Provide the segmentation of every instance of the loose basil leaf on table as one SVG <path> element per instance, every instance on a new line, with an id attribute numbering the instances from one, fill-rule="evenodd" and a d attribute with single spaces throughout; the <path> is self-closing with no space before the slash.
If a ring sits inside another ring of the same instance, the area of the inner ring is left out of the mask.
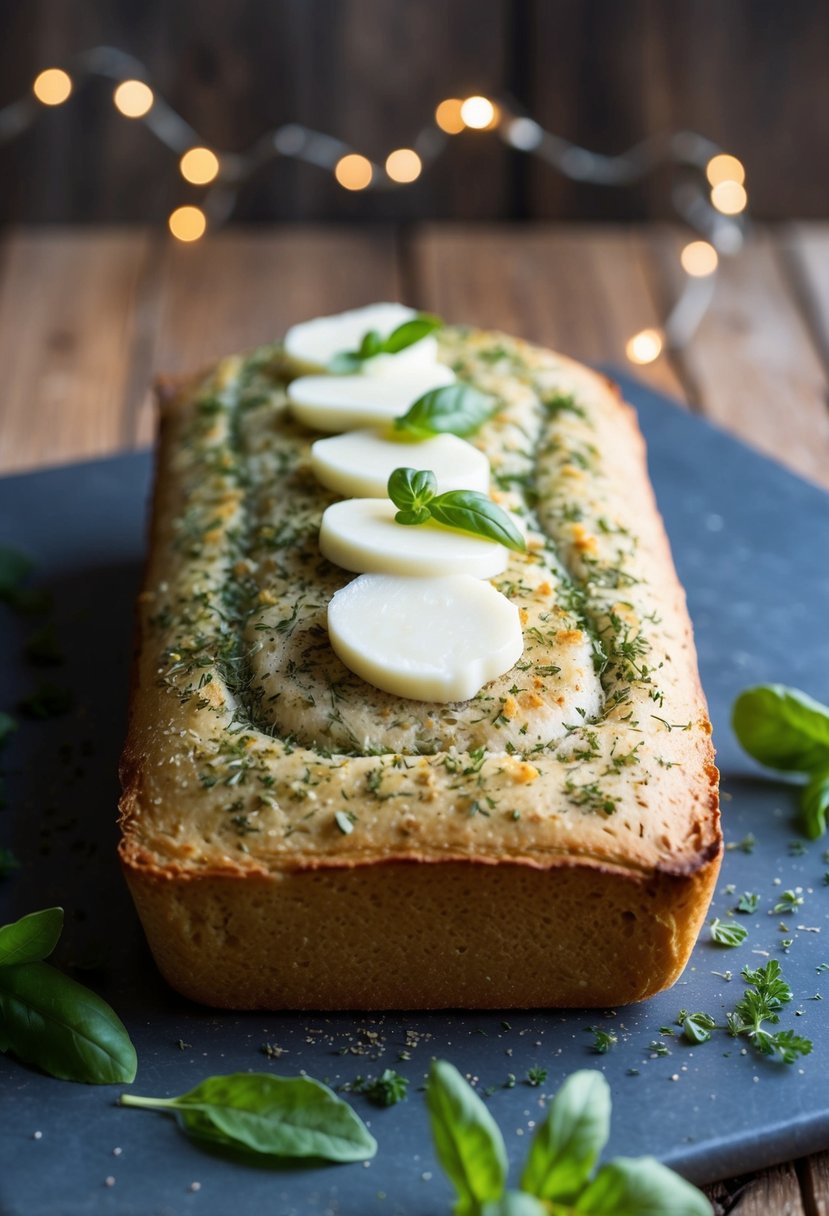
<path id="1" fill-rule="evenodd" d="M 413 437 L 424 438 L 447 432 L 462 437 L 472 434 L 498 410 L 498 400 L 470 385 L 458 383 L 430 390 L 413 403 L 406 413 L 395 420 L 395 429 Z"/>
<path id="2" fill-rule="evenodd" d="M 375 1155 L 378 1145 L 357 1114 L 325 1085 L 308 1077 L 279 1077 L 268 1074 L 237 1073 L 210 1077 L 185 1094 L 167 1099 L 124 1094 L 120 1100 L 122 1105 L 161 1110 L 175 1115 L 183 1129 L 193 1137 L 255 1154 L 280 1158 L 314 1158 L 337 1162 L 366 1161 Z"/>
<path id="3" fill-rule="evenodd" d="M 580 1070 L 567 1078 L 551 1103 L 547 1117 L 539 1127 L 533 1140 L 521 1179 L 521 1189 L 547 1201 L 567 1202 L 577 1195 L 588 1179 L 607 1141 L 610 1130 L 611 1099 L 608 1083 L 602 1074 L 594 1070 Z"/>
<path id="4" fill-rule="evenodd" d="M 63 908 L 53 907 L 27 915 L 10 924 L 0 927 L 0 966 L 12 965 L 43 960 L 51 954 L 59 940 L 63 925 Z"/>
<path id="5" fill-rule="evenodd" d="M 803 790 L 801 796 L 801 824 L 806 835 L 813 839 L 817 839 L 825 832 L 827 824 L 827 814 L 829 814 L 829 766 L 815 772 Z"/>
<path id="6" fill-rule="evenodd" d="M 503 1196 L 508 1166 L 505 1145 L 499 1128 L 486 1106 L 455 1068 L 446 1061 L 433 1061 L 426 1089 L 426 1100 L 436 1152 L 442 1166 L 458 1193 L 459 1199 L 456 1212 L 475 1212 L 479 1205 L 500 1200 Z"/>
<path id="7" fill-rule="evenodd" d="M 745 689 L 736 699 L 732 713 L 733 728 L 740 744 L 752 757 L 768 767 L 783 771 L 806 772 L 829 767 L 829 708 L 796 689 L 777 684 L 768 684 Z"/>
<path id="8" fill-rule="evenodd" d="M 652 1157 L 635 1158 L 617 1158 L 603 1167 L 573 1205 L 572 1211 L 587 1216 L 711 1216 L 712 1208 L 705 1196 L 689 1183 Z"/>
<path id="9" fill-rule="evenodd" d="M 42 961 L 0 967 L 0 1049 L 12 1051 L 21 1059 L 60 1079 L 103 1084 L 133 1082 L 137 1068 L 137 1057 L 125 1027 L 109 1005 L 90 990 Z"/>
<path id="10" fill-rule="evenodd" d="M 377 330 L 369 330 L 363 336 L 357 350 L 340 352 L 329 361 L 328 371 L 335 374 L 351 374 L 360 371 L 363 363 L 369 359 L 382 354 L 396 354 L 426 337 L 441 326 L 442 322 L 439 318 L 426 314 L 420 314 L 397 327 L 384 339 Z"/>

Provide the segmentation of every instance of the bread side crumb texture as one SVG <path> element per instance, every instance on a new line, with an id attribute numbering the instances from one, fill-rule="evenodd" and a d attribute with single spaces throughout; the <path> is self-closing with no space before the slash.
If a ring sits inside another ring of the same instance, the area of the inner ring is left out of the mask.
<path id="1" fill-rule="evenodd" d="M 393 697 L 361 681 L 337 660 L 326 637 L 326 604 L 351 576 L 321 558 L 316 539 L 322 512 L 333 499 L 310 471 L 309 448 L 316 435 L 290 420 L 284 390 L 292 372 L 279 345 L 224 360 L 207 374 L 162 393 L 162 427 L 146 583 L 140 599 L 139 647 L 123 773 L 121 858 L 153 951 L 169 983 L 196 1000 L 236 1008 L 398 1008 L 611 1005 L 641 999 L 675 981 L 687 959 L 711 897 L 722 851 L 713 751 L 687 612 L 649 483 L 636 417 L 608 381 L 571 360 L 503 335 L 452 327 L 442 332 L 441 356 L 460 377 L 497 396 L 500 410 L 473 440 L 490 459 L 495 495 L 524 518 L 530 545 L 493 584 L 519 606 L 526 646 L 517 666 L 465 703 L 434 705 Z M 405 445 L 401 463 L 416 465 L 416 445 Z"/>

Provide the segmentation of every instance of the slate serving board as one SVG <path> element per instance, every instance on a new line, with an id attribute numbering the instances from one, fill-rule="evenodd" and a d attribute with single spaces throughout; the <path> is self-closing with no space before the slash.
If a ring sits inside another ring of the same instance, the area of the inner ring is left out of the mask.
<path id="1" fill-rule="evenodd" d="M 370 1165 L 254 1169 L 196 1148 L 162 1115 L 116 1107 L 117 1087 L 89 1087 L 52 1080 L 0 1055 L 0 1209 L 11 1216 L 197 1213 L 332 1213 L 397 1216 L 448 1212 L 451 1196 L 432 1154 L 421 1087 L 431 1056 L 446 1058 L 493 1090 L 488 1104 L 505 1132 L 515 1178 L 545 1098 L 576 1068 L 601 1068 L 612 1086 L 614 1113 L 610 1154 L 654 1153 L 695 1181 L 710 1181 L 829 1147 L 829 973 L 817 969 L 829 956 L 829 887 L 821 885 L 829 839 L 802 847 L 797 841 L 792 788 L 766 778 L 741 754 L 729 730 L 729 705 L 741 687 L 779 679 L 827 700 L 829 686 L 829 497 L 633 381 L 618 377 L 637 408 L 649 445 L 651 473 L 692 612 L 723 774 L 725 835 L 732 846 L 752 832 L 755 851 L 728 850 L 712 912 L 725 913 L 744 889 L 760 893 L 760 910 L 744 920 L 750 939 L 736 950 L 717 948 L 704 935 L 684 976 L 674 990 L 636 1008 L 602 1011 L 358 1015 L 228 1014 L 193 1006 L 170 992 L 155 972 L 114 860 L 115 767 L 123 736 L 134 596 L 140 576 L 150 458 L 133 455 L 5 479 L 0 484 L 0 542 L 27 551 L 37 562 L 38 581 L 51 590 L 67 661 L 46 676 L 75 690 L 77 706 L 67 717 L 23 725 L 3 756 L 9 804 L 0 814 L 0 845 L 12 847 L 24 865 L 0 885 L 3 921 L 57 902 L 67 909 L 67 927 L 56 959 L 112 1002 L 132 1032 L 141 1064 L 133 1092 L 158 1096 L 183 1092 L 207 1074 L 249 1069 L 293 1074 L 301 1069 L 336 1086 L 393 1065 L 412 1081 L 409 1099 L 386 1111 L 352 1097 L 379 1140 L 380 1153 Z M 671 1055 L 654 1057 L 648 1046 L 682 1006 L 723 1016 L 744 990 L 739 968 L 779 957 L 796 996 L 782 1022 L 815 1040 L 814 1054 L 789 1068 L 744 1053 L 723 1031 L 698 1048 L 665 1037 Z M 39 677 L 18 655 L 27 626 L 2 608 L 1 707 L 12 707 Z M 804 904 L 792 918 L 768 913 L 781 889 L 802 886 Z M 618 1043 L 604 1056 L 592 1052 L 592 1024 L 616 1031 Z M 523 1079 L 534 1064 L 549 1070 L 539 1088 Z M 265 1042 L 285 1050 L 278 1060 L 260 1051 Z"/>

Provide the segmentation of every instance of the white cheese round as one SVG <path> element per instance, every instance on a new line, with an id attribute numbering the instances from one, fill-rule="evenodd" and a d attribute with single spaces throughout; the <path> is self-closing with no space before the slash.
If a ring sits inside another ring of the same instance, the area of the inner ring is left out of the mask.
<path id="1" fill-rule="evenodd" d="M 413 403 L 430 390 L 453 382 L 455 377 L 451 370 L 444 365 L 436 363 L 425 368 L 413 368 L 405 378 L 355 375 L 304 376 L 291 381 L 287 390 L 292 413 L 303 424 L 314 429 L 329 432 L 340 432 L 391 421 L 406 412 Z"/>
<path id="2" fill-rule="evenodd" d="M 311 464 L 316 477 L 327 488 L 346 497 L 386 497 L 389 476 L 397 467 L 406 466 L 432 470 L 437 477 L 437 493 L 458 489 L 467 489 L 487 493 L 489 488 L 489 462 L 484 454 L 467 442 L 453 435 L 445 434 L 415 442 L 398 439 L 374 429 L 365 429 L 318 440 L 311 446 Z"/>
<path id="3" fill-rule="evenodd" d="M 392 694 L 416 700 L 445 703 L 466 700 L 476 695 L 484 685 L 510 669 L 523 653 L 523 640 L 517 607 L 488 583 L 460 573 L 437 578 L 413 578 L 365 573 L 334 594 L 328 606 L 328 629 L 333 650 L 350 670 L 372 685 Z"/>
<path id="4" fill-rule="evenodd" d="M 287 355 L 302 365 L 324 369 L 335 355 L 358 349 L 365 334 L 374 329 L 384 338 L 401 325 L 417 315 L 415 310 L 399 303 L 378 303 L 361 308 L 327 316 L 320 317 L 292 326 L 285 335 L 284 346 Z"/>
<path id="5" fill-rule="evenodd" d="M 437 576 L 460 573 L 480 579 L 493 578 L 505 570 L 509 560 L 509 551 L 497 542 L 451 530 L 434 524 L 402 525 L 395 522 L 396 507 L 389 499 L 361 498 L 341 501 L 329 506 L 323 514 L 319 538 L 320 552 L 329 560 L 347 570 L 359 573 L 370 572 L 411 576 Z"/>

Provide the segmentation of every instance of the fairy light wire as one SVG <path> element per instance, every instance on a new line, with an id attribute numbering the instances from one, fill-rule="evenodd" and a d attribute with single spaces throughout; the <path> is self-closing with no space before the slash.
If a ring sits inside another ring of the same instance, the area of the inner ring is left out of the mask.
<path id="1" fill-rule="evenodd" d="M 606 155 L 581 146 L 545 129 L 511 99 L 491 98 L 482 94 L 444 99 L 408 146 L 391 149 L 380 165 L 347 142 L 297 123 L 285 123 L 263 134 L 247 150 L 234 154 L 215 149 L 151 86 L 145 64 L 117 47 L 98 46 L 79 53 L 65 67 L 49 66 L 37 73 L 30 93 L 0 109 L 0 143 L 9 142 L 34 125 L 44 110 L 71 103 L 87 80 L 96 77 L 114 81 L 113 104 L 130 122 L 141 123 L 176 156 L 182 181 L 203 191 L 200 204 L 180 204 L 168 217 L 168 229 L 177 240 L 191 242 L 231 219 L 242 187 L 252 175 L 274 159 L 293 159 L 330 173 L 344 191 L 357 193 L 405 189 L 420 180 L 459 135 L 495 135 L 513 151 L 536 157 L 571 180 L 614 188 L 632 186 L 665 164 L 674 170 L 670 199 L 677 216 L 699 239 L 686 244 L 680 255 L 681 285 L 662 326 L 633 333 L 626 347 L 629 360 L 642 364 L 654 361 L 665 350 L 677 350 L 689 342 L 711 303 L 721 261 L 738 253 L 744 244 L 748 201 L 743 164 L 699 132 L 681 131 L 651 136 L 618 155 Z"/>

